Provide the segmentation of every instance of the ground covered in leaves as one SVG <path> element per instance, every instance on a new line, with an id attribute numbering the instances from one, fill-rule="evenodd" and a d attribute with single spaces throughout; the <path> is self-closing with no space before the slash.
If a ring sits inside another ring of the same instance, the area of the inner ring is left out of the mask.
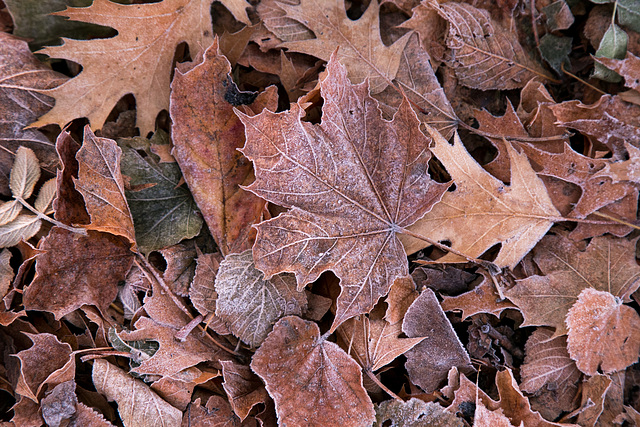
<path id="1" fill-rule="evenodd" d="M 640 288 L 638 197 L 640 173 L 640 5 L 637 0 L 512 0 L 424 1 L 223 0 L 5 0 L 0 2 L 0 307 L 0 421 L 6 426 L 570 426 L 640 425 Z"/>

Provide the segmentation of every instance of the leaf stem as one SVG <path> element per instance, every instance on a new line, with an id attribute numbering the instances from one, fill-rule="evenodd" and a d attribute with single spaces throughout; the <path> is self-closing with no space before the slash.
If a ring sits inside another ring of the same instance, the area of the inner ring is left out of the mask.
<path id="1" fill-rule="evenodd" d="M 383 384 L 371 370 L 367 369 L 363 369 L 364 371 L 374 383 L 380 387 L 387 394 L 394 399 L 399 401 L 402 402 L 403 400 L 387 387 Z"/>
<path id="2" fill-rule="evenodd" d="M 15 197 L 15 199 L 23 205 L 27 209 L 36 215 L 39 219 L 47 221 L 51 223 L 60 228 L 62 228 L 68 231 L 87 236 L 87 231 L 83 228 L 69 226 L 46 215 L 38 211 L 34 208 L 27 202 L 21 197 Z"/>

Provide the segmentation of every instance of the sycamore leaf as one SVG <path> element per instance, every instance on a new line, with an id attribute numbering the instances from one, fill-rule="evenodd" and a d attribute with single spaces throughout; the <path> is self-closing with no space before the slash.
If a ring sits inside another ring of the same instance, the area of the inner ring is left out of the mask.
<path id="1" fill-rule="evenodd" d="M 265 382 L 267 390 L 275 402 L 279 423 L 283 425 L 325 426 L 332 425 L 348 427 L 355 426 L 370 426 L 375 419 L 373 405 L 362 384 L 362 376 L 360 366 L 334 343 L 321 339 L 319 328 L 315 323 L 306 321 L 294 316 L 281 318 L 252 358 L 251 368 Z"/>
<path id="2" fill-rule="evenodd" d="M 16 200 L 12 200 L 4 203 L 0 207 L 0 226 L 7 224 L 15 219 L 21 212 L 23 207 L 21 203 Z"/>
<path id="3" fill-rule="evenodd" d="M 132 243 L 135 243 L 135 234 L 133 221 L 126 198 L 124 182 L 120 170 L 120 163 L 122 151 L 113 140 L 96 137 L 87 125 L 84 131 L 84 142 L 76 157 L 79 164 L 78 178 L 74 180 L 75 186 L 84 198 L 87 210 L 91 218 L 91 223 L 87 228 L 94 230 L 107 232 L 125 237 Z"/>
<path id="4" fill-rule="evenodd" d="M 28 148 L 21 146 L 17 150 L 14 163 L 11 170 L 10 181 L 10 188 L 12 193 L 15 198 L 19 198 L 26 199 L 30 197 L 36 184 L 40 177 L 40 166 L 37 158 L 34 152 Z"/>
<path id="5" fill-rule="evenodd" d="M 203 222 L 193 199 L 188 189 L 181 185 L 182 174 L 177 163 L 162 163 L 158 157 L 150 151 L 151 144 L 163 146 L 169 144 L 169 136 L 159 129 L 150 140 L 141 137 L 120 140 L 119 146 L 122 151 L 122 157 L 120 167 L 121 173 L 129 178 L 130 190 L 126 190 L 125 194 L 135 228 L 136 243 L 141 252 L 146 253 L 176 244 L 184 239 L 192 238 L 199 233 Z"/>
<path id="6" fill-rule="evenodd" d="M 568 312 L 566 320 L 568 331 L 567 348 L 578 369 L 588 375 L 595 375 L 600 367 L 606 374 L 622 370 L 636 362 L 640 353 L 640 317 L 634 309 L 623 304 L 621 299 L 615 297 L 611 293 L 590 288 L 586 288 L 580 294 L 576 302 Z"/>
<path id="7" fill-rule="evenodd" d="M 264 280 L 264 274 L 255 267 L 251 250 L 247 250 L 240 254 L 229 254 L 221 263 L 216 277 L 215 288 L 218 295 L 216 305 L 215 314 L 228 324 L 229 330 L 236 336 L 251 347 L 257 347 L 264 341 L 276 320 L 289 315 L 300 315 L 306 310 L 307 302 L 305 291 L 297 291 L 295 278 L 290 274 L 275 275 L 269 280 Z"/>
<path id="8" fill-rule="evenodd" d="M 385 46 L 380 37 L 379 8 L 377 0 L 373 0 L 362 16 L 355 22 L 347 16 L 343 0 L 322 1 L 314 0 L 301 0 L 299 4 L 288 4 L 280 1 L 276 5 L 286 13 L 286 18 L 296 21 L 313 32 L 317 38 L 286 41 L 280 45 L 290 51 L 305 53 L 328 61 L 337 48 L 337 57 L 347 68 L 350 80 L 354 83 L 360 83 L 369 77 L 371 93 L 375 94 L 385 89 L 395 77 L 400 63 L 400 56 L 408 40 L 408 34 L 389 46 Z M 278 37 L 290 31 L 287 24 L 282 25 L 280 20 L 267 20 L 264 25 Z"/>
<path id="9" fill-rule="evenodd" d="M 407 401 L 389 400 L 376 405 L 376 421 L 373 427 L 381 427 L 385 426 L 394 427 L 419 427 L 423 426 L 440 427 L 463 427 L 463 420 L 448 412 L 440 405 L 434 402 L 425 402 L 416 398 L 412 398 Z"/>
<path id="10" fill-rule="evenodd" d="M 110 401 L 115 401 L 118 405 L 118 410 L 124 426 L 143 426 L 154 427 L 177 426 L 181 424 L 182 412 L 162 399 L 147 386 L 143 381 L 134 378 L 119 368 L 103 359 L 98 359 L 93 362 L 92 380 L 97 391 L 102 394 Z"/>
<path id="11" fill-rule="evenodd" d="M 47 47 L 39 52 L 54 58 L 62 58 L 79 63 L 83 68 L 81 73 L 61 86 L 44 92 L 57 99 L 54 108 L 38 120 L 33 126 L 55 123 L 63 127 L 68 122 L 79 117 L 87 117 L 93 130 L 100 129 L 118 100 L 128 93 L 135 95 L 137 111 L 137 125 L 143 135 L 154 130 L 156 116 L 160 111 L 169 107 L 170 78 L 176 46 L 182 42 L 187 42 L 192 56 L 210 44 L 212 31 L 209 11 L 212 0 L 170 0 L 149 4 L 122 5 L 106 0 L 95 0 L 91 6 L 86 8 L 69 8 L 54 15 L 67 17 L 72 20 L 112 27 L 119 32 L 115 37 L 106 39 L 82 40 L 64 39 L 64 45 Z"/>
<path id="12" fill-rule="evenodd" d="M 172 84 L 170 112 L 173 122 L 172 130 L 173 152 L 196 202 L 211 232 L 223 254 L 240 252 L 252 246 L 252 226 L 260 221 L 265 204 L 264 200 L 239 187 L 251 183 L 254 178 L 252 165 L 237 149 L 245 143 L 244 127 L 233 111 L 234 106 L 243 108 L 246 113 L 255 114 L 266 108 L 275 111 L 277 104 L 277 94 L 274 87 L 256 97 L 254 93 L 246 93 L 248 106 L 238 101 L 241 94 L 230 76 L 231 64 L 218 50 L 218 38 L 213 43 L 205 52 L 203 61 L 187 71 L 178 68 Z M 209 86 L 212 90 L 202 90 L 203 85 Z"/>
<path id="13" fill-rule="evenodd" d="M 429 132 L 435 143 L 431 150 L 451 175 L 457 187 L 455 191 L 446 193 L 435 207 L 408 229 L 436 240 L 447 240 L 451 242 L 451 247 L 472 257 L 477 257 L 497 243 L 503 244 L 494 262 L 497 266 L 514 268 L 519 262 L 547 232 L 559 214 L 551 201 L 544 185 L 537 176 L 524 155 L 516 152 L 510 144 L 506 143 L 511 165 L 511 185 L 506 185 L 485 171 L 468 153 L 457 135 L 453 147 L 437 132 L 429 128 Z M 407 253 L 412 253 L 428 245 L 423 242 L 402 235 Z M 451 253 L 438 260 L 444 262 L 459 262 L 461 258 Z"/>
<path id="14" fill-rule="evenodd" d="M 465 3 L 450 2 L 439 4 L 434 0 L 430 0 L 429 6 L 435 9 L 441 17 L 447 21 L 449 25 L 445 43 L 450 50 L 450 57 L 446 63 L 453 68 L 460 83 L 469 87 L 482 90 L 497 89 L 505 90 L 524 87 L 529 80 L 537 76 L 548 78 L 538 65 L 529 58 L 518 41 L 515 33 L 506 29 L 498 22 L 492 19 L 488 11 L 483 9 L 479 9 Z"/>
<path id="15" fill-rule="evenodd" d="M 635 259 L 635 241 L 605 237 L 595 237 L 582 252 L 569 240 L 560 236 L 551 235 L 544 238 L 535 249 L 534 259 L 544 276 L 534 275 L 517 281 L 515 286 L 505 291 L 505 295 L 516 304 L 523 314 L 525 321 L 522 326 L 540 325 L 556 327 L 555 336 L 567 333 L 565 319 L 570 307 L 574 305 L 583 289 L 590 288 L 600 291 L 606 291 L 626 302 L 630 302 L 630 296 L 640 285 L 640 268 Z"/>
<path id="16" fill-rule="evenodd" d="M 256 181 L 247 189 L 274 203 L 292 209 L 276 218 L 258 225 L 258 236 L 253 252 L 257 268 L 264 272 L 267 278 L 284 271 L 295 272 L 299 291 L 308 283 L 315 281 L 323 271 L 331 270 L 340 278 L 342 291 L 337 302 L 337 311 L 332 330 L 348 318 L 371 310 L 379 298 L 387 293 L 395 279 L 408 274 L 407 258 L 395 233 L 416 221 L 440 199 L 448 185 L 432 181 L 427 171 L 430 154 L 427 148 L 428 140 L 419 129 L 419 121 L 405 99 L 391 122 L 382 119 L 375 100 L 369 96 L 367 84 L 351 85 L 344 69 L 333 56 L 327 68 L 328 74 L 321 84 L 321 93 L 324 99 L 322 122 L 318 126 L 301 120 L 305 112 L 297 103 L 288 111 L 276 114 L 266 111 L 254 117 L 240 116 L 246 128 L 247 140 L 243 153 L 255 163 Z"/>
<path id="17" fill-rule="evenodd" d="M 0 226 L 0 248 L 14 246 L 23 240 L 27 240 L 35 235 L 39 230 L 41 226 L 41 221 L 37 216 L 26 214 L 19 214 L 15 219 L 8 223 Z"/>
<path id="18" fill-rule="evenodd" d="M 56 196 L 56 189 L 57 185 L 56 178 L 52 178 L 44 183 L 39 190 L 38 195 L 34 203 L 34 206 L 36 210 L 46 215 L 47 215 L 53 212 L 53 203 Z"/>

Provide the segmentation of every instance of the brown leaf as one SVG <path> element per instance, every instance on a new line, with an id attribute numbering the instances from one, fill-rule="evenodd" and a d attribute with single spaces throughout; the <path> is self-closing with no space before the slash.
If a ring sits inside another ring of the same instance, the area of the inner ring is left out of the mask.
<path id="1" fill-rule="evenodd" d="M 369 311 L 380 297 L 386 294 L 395 279 L 408 274 L 406 255 L 394 233 L 415 222 L 439 200 L 448 185 L 435 183 L 426 172 L 430 154 L 427 149 L 428 139 L 420 132 L 418 119 L 405 100 L 391 122 L 382 120 L 375 101 L 369 96 L 366 84 L 353 86 L 348 82 L 344 68 L 334 59 L 328 64 L 328 75 L 320 85 L 324 101 L 322 123 L 318 125 L 300 121 L 304 111 L 295 103 L 290 111 L 277 114 L 266 111 L 254 117 L 240 116 L 246 127 L 247 143 L 242 152 L 254 162 L 257 177 L 250 190 L 272 202 L 293 209 L 258 226 L 258 238 L 253 250 L 256 266 L 269 277 L 284 271 L 295 272 L 300 291 L 307 283 L 315 281 L 323 271 L 332 270 L 341 280 L 342 292 L 337 302 L 337 311 L 332 330 L 348 318 Z"/>
<path id="2" fill-rule="evenodd" d="M 450 295 L 455 295 L 465 292 L 469 289 L 469 285 L 476 279 L 477 275 L 470 273 L 451 265 L 442 265 L 444 266 L 424 267 L 416 267 L 411 274 L 416 283 L 417 289 L 423 289 L 427 287 L 437 292 Z"/>
<path id="3" fill-rule="evenodd" d="M 163 274 L 163 279 L 170 287 L 173 292 L 181 296 L 188 295 L 189 286 L 195 274 L 196 264 L 195 258 L 197 253 L 193 242 L 187 242 L 174 245 L 159 251 L 165 259 L 167 266 Z"/>
<path id="4" fill-rule="evenodd" d="M 410 276 L 406 276 L 395 280 L 386 298 L 387 308 L 384 318 L 386 320 L 391 324 L 401 322 L 410 306 L 420 294 L 417 290 L 413 278 Z"/>
<path id="5" fill-rule="evenodd" d="M 75 156 L 77 152 L 81 147 L 67 131 L 62 131 L 56 140 L 56 150 L 62 164 L 62 170 L 58 170 L 57 175 L 57 197 L 53 203 L 56 219 L 66 224 L 86 224 L 90 223 L 90 218 L 85 207 L 84 199 L 81 194 L 76 188 L 74 184 L 74 178 L 77 179 L 79 167 L 78 162 Z"/>
<path id="6" fill-rule="evenodd" d="M 578 296 L 583 289 L 588 288 L 608 292 L 626 302 L 630 302 L 630 296 L 640 285 L 640 268 L 635 259 L 635 241 L 605 237 L 595 237 L 583 252 L 577 246 L 562 236 L 549 235 L 545 237 L 536 248 L 534 259 L 544 276 L 533 275 L 524 279 L 518 280 L 514 287 L 505 291 L 505 295 L 516 304 L 523 314 L 525 321 L 522 326 L 552 326 L 556 328 L 555 336 L 567 334 L 565 319 L 569 309 L 577 300 Z"/>
<path id="7" fill-rule="evenodd" d="M 578 415 L 577 423 L 582 426 L 591 427 L 595 426 L 602 427 L 613 425 L 613 421 L 623 410 L 623 392 L 620 372 L 611 376 L 598 374 L 591 377 L 583 383 L 582 392 L 582 406 L 586 409 Z"/>
<path id="8" fill-rule="evenodd" d="M 41 166 L 50 171 L 54 170 L 58 162 L 53 143 L 41 132 L 32 128 L 24 129 L 33 121 L 52 107 L 53 99 L 35 92 L 41 89 L 50 89 L 66 81 L 66 77 L 52 70 L 37 59 L 30 51 L 26 42 L 4 32 L 0 32 L 0 63 L 4 64 L 0 72 L 0 139 L 3 150 L 0 150 L 0 194 L 9 195 L 7 179 L 14 156 L 19 146 L 23 146 L 34 150 Z"/>
<path id="9" fill-rule="evenodd" d="M 48 426 L 55 427 L 59 427 L 62 421 L 73 417 L 76 413 L 77 397 L 75 391 L 76 386 L 75 381 L 71 380 L 59 384 L 54 387 L 50 394 L 43 398 L 41 404 L 42 416 Z"/>
<path id="10" fill-rule="evenodd" d="M 221 257 L 219 253 L 214 254 L 200 254 L 197 259 L 197 264 L 194 278 L 189 289 L 189 296 L 192 303 L 199 313 L 207 318 L 206 323 L 217 333 L 221 335 L 227 335 L 231 333 L 224 321 L 215 315 L 216 301 L 218 297 L 215 291 L 215 278 L 218 270 Z"/>
<path id="11" fill-rule="evenodd" d="M 409 308 L 402 324 L 402 330 L 409 338 L 420 337 L 426 337 L 420 343 L 406 353 L 407 361 L 405 365 L 411 381 L 428 393 L 438 389 L 441 382 L 445 380 L 450 369 L 455 366 L 463 370 L 472 370 L 471 362 L 467 353 L 462 345 L 451 324 L 442 310 L 433 291 L 429 289 L 425 289 Z"/>
<path id="12" fill-rule="evenodd" d="M 483 281 L 470 291 L 454 297 L 444 296 L 441 306 L 444 311 L 462 310 L 462 320 L 466 319 L 478 313 L 489 313 L 500 318 L 500 313 L 506 309 L 511 308 L 517 308 L 511 302 L 501 299 L 491 279 L 486 273 L 483 273 Z"/>
<path id="13" fill-rule="evenodd" d="M 436 10 L 449 24 L 446 40 L 446 45 L 450 50 L 447 65 L 453 68 L 460 83 L 469 87 L 482 90 L 497 89 L 505 90 L 524 87 L 528 81 L 537 76 L 548 78 L 539 65 L 534 63 L 525 52 L 518 41 L 515 33 L 504 27 L 498 22 L 491 18 L 488 11 L 476 8 L 468 4 L 452 2 L 438 4 L 435 0 L 431 0 L 428 5 Z"/>
<path id="14" fill-rule="evenodd" d="M 640 148 L 625 142 L 624 144 L 629 158 L 626 160 L 614 162 L 608 162 L 605 167 L 595 176 L 599 178 L 610 177 L 614 184 L 622 182 L 627 182 L 633 184 L 637 187 L 640 183 Z"/>
<path id="15" fill-rule="evenodd" d="M 133 261 L 134 254 L 129 250 L 129 244 L 119 237 L 108 234 L 91 231 L 85 236 L 54 227 L 39 248 L 45 252 L 36 258 L 36 276 L 31 284 L 24 290 L 24 306 L 29 310 L 51 311 L 57 320 L 86 304 L 95 305 L 104 314 L 117 295 L 117 284 L 124 279 Z"/>
<path id="16" fill-rule="evenodd" d="M 441 201 L 421 219 L 408 229 L 437 241 L 447 240 L 451 242 L 451 247 L 471 257 L 477 257 L 496 244 L 503 244 L 494 262 L 498 267 L 514 267 L 546 233 L 559 213 L 553 205 L 542 182 L 538 178 L 524 155 L 516 152 L 510 144 L 506 144 L 511 164 L 511 185 L 507 186 L 489 174 L 473 159 L 457 136 L 453 147 L 436 132 L 429 128 L 430 134 L 436 144 L 430 149 L 451 175 L 457 187 L 455 191 L 445 193 Z M 423 241 L 401 236 L 407 253 L 412 253 L 427 246 Z M 448 254 L 438 260 L 442 262 L 458 262 L 462 259 L 458 255 Z"/>
<path id="17" fill-rule="evenodd" d="M 221 396 L 215 395 L 209 398 L 205 406 L 201 406 L 199 397 L 192 403 L 184 414 L 181 426 L 184 427 L 198 426 L 207 427 L 257 427 L 257 421 L 249 419 L 243 423 L 233 412 L 229 402 Z"/>
<path id="18" fill-rule="evenodd" d="M 253 407 L 258 404 L 265 403 L 269 397 L 265 388 L 260 378 L 255 375 L 248 366 L 238 364 L 232 361 L 221 361 L 224 381 L 222 385 L 229 398 L 229 402 L 235 413 L 241 420 L 245 420 Z"/>
<path id="19" fill-rule="evenodd" d="M 550 413 L 549 419 L 556 419 L 562 412 L 569 411 L 575 408 L 581 374 L 567 351 L 565 337 L 553 337 L 553 331 L 547 328 L 537 328 L 526 342 L 526 356 L 520 370 L 522 381 L 520 387 L 524 392 L 536 395 L 530 399 L 533 406 L 536 401 L 545 402 L 545 407 L 539 409 L 543 416 Z"/>
<path id="20" fill-rule="evenodd" d="M 251 250 L 247 250 L 240 254 L 230 254 L 221 262 L 215 283 L 215 288 L 218 295 L 215 314 L 227 324 L 231 332 L 251 347 L 258 347 L 265 339 L 278 319 L 290 315 L 301 315 L 306 310 L 307 302 L 305 291 L 297 291 L 295 277 L 290 274 L 277 275 L 268 280 L 264 280 L 264 274 L 255 267 Z"/>
<path id="21" fill-rule="evenodd" d="M 476 407 L 474 415 L 474 427 L 511 427 L 513 426 L 510 421 L 503 413 L 502 409 L 500 408 L 494 411 L 490 411 L 480 402 L 476 402 Z M 524 427 L 524 425 L 521 421 L 520 427 Z"/>
<path id="22" fill-rule="evenodd" d="M 138 426 L 159 427 L 180 425 L 183 413 L 159 397 L 141 380 L 135 379 L 114 365 L 102 359 L 98 359 L 93 362 L 93 371 L 92 375 L 93 383 L 97 391 L 118 404 L 118 410 L 124 426 Z"/>
<path id="23" fill-rule="evenodd" d="M 113 427 L 113 425 L 104 418 L 103 415 L 86 405 L 81 402 L 78 402 L 76 408 L 76 414 L 71 420 L 79 426 L 106 427 Z"/>
<path id="24" fill-rule="evenodd" d="M 63 46 L 52 46 L 42 49 L 40 53 L 73 61 L 82 65 L 81 73 L 61 86 L 44 92 L 57 99 L 54 108 L 33 124 L 38 127 L 54 122 L 62 127 L 75 118 L 87 117 L 93 130 L 100 129 L 119 99 L 128 94 L 132 94 L 136 97 L 137 123 L 142 135 L 154 131 L 156 116 L 160 111 L 169 107 L 170 78 L 176 46 L 182 42 L 186 42 L 193 57 L 202 49 L 209 45 L 211 40 L 210 0 L 166 0 L 160 3 L 128 5 L 115 3 L 108 0 L 96 0 L 88 8 L 69 8 L 54 15 L 114 28 L 118 33 L 114 38 L 86 40 L 65 39 Z"/>
<path id="25" fill-rule="evenodd" d="M 391 400 L 385 401 L 376 406 L 376 421 L 373 427 L 378 427 L 387 426 L 389 421 L 391 427 L 420 427 L 424 426 L 439 427 L 463 427 L 463 421 L 452 414 L 446 412 L 444 408 L 435 402 L 424 402 L 416 398 L 412 398 L 406 402 L 395 400 Z"/>
<path id="26" fill-rule="evenodd" d="M 122 236 L 128 239 L 131 243 L 135 244 L 135 232 L 132 218 L 127 202 L 124 183 L 120 170 L 120 160 L 122 152 L 114 140 L 96 137 L 88 126 L 84 128 L 84 139 L 82 147 L 78 152 L 76 156 L 79 166 L 78 179 L 74 179 L 75 187 L 83 195 L 87 210 L 91 218 L 91 223 L 87 228 L 98 231 L 102 231 Z"/>
<path id="27" fill-rule="evenodd" d="M 220 376 L 219 372 L 204 372 L 199 369 L 192 367 L 179 372 L 169 377 L 164 377 L 152 384 L 151 389 L 173 406 L 183 411 L 185 410 L 191 401 L 194 390 L 196 386 L 214 378 Z"/>
<path id="28" fill-rule="evenodd" d="M 390 46 L 386 46 L 380 37 L 379 6 L 377 2 L 372 2 L 362 16 L 356 21 L 351 20 L 347 15 L 342 1 L 332 1 L 302 0 L 297 4 L 277 2 L 277 7 L 286 13 L 286 19 L 278 18 L 265 20 L 266 27 L 281 39 L 290 38 L 280 45 L 290 51 L 305 53 L 328 61 L 336 50 L 336 58 L 347 67 L 349 78 L 355 85 L 369 78 L 371 93 L 379 93 L 387 87 L 395 77 L 399 67 L 401 54 L 408 40 L 408 36 L 404 36 Z M 314 34 L 317 38 L 303 38 L 294 32 L 292 38 L 288 20 L 295 20 Z"/>
<path id="29" fill-rule="evenodd" d="M 622 304 L 622 300 L 605 291 L 599 291 L 592 288 L 585 288 L 579 295 L 577 300 L 568 312 L 566 320 L 568 331 L 567 348 L 578 369 L 588 375 L 595 375 L 600 367 L 604 373 L 611 373 L 624 369 L 637 361 L 640 353 L 640 317 L 633 308 Z"/>
<path id="30" fill-rule="evenodd" d="M 625 86 L 636 90 L 640 89 L 640 58 L 627 50 L 626 56 L 623 60 L 604 57 L 594 57 L 593 60 L 599 63 L 610 69 L 615 71 L 625 79 Z"/>
<path id="31" fill-rule="evenodd" d="M 173 121 L 172 134 L 174 145 L 173 151 L 196 202 L 207 224 L 223 254 L 240 252 L 251 247 L 251 226 L 260 221 L 265 201 L 239 187 L 251 183 L 254 178 L 251 164 L 237 149 L 244 144 L 244 127 L 233 111 L 234 106 L 243 108 L 246 113 L 253 114 L 267 108 L 274 111 L 277 106 L 277 93 L 273 88 L 256 97 L 255 93 L 240 92 L 229 75 L 231 68 L 229 61 L 219 52 L 217 39 L 205 52 L 203 61 L 187 71 L 178 69 L 172 87 L 170 112 Z M 203 83 L 211 86 L 212 90 L 202 90 Z"/>
<path id="32" fill-rule="evenodd" d="M 336 345 L 320 337 L 319 329 L 315 323 L 305 321 L 294 316 L 288 316 L 279 321 L 252 359 L 251 368 L 264 380 L 268 392 L 275 402 L 279 423 L 289 425 L 324 426 L 330 425 L 351 426 L 369 426 L 374 420 L 374 410 L 370 399 L 362 385 L 361 370 L 357 363 Z"/>

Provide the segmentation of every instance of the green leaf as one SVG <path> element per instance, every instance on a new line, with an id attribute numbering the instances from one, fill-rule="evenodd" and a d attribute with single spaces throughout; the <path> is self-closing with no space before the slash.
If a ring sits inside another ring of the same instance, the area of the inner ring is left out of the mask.
<path id="1" fill-rule="evenodd" d="M 137 243 L 141 251 L 146 253 L 176 244 L 182 240 L 196 236 L 200 231 L 203 220 L 188 189 L 181 182 L 182 175 L 177 163 L 160 163 L 160 159 L 150 149 L 151 144 L 164 145 L 169 143 L 168 134 L 158 130 L 151 140 L 140 137 L 120 140 L 119 144 L 122 149 L 121 172 L 130 178 L 129 189 L 125 192 L 134 222 Z"/>
<path id="2" fill-rule="evenodd" d="M 16 157 L 10 175 L 10 188 L 14 197 L 26 199 L 30 197 L 37 182 L 40 177 L 40 166 L 37 158 L 35 154 L 31 149 L 22 146 L 17 149 Z"/>
<path id="3" fill-rule="evenodd" d="M 568 37 L 560 37 L 550 34 L 545 34 L 540 40 L 540 49 L 543 59 L 555 70 L 559 73 L 561 72 L 561 64 L 569 62 L 569 57 L 572 47 L 572 38 Z"/>
<path id="4" fill-rule="evenodd" d="M 622 25 L 636 32 L 640 32 L 640 1 L 636 0 L 618 0 L 617 8 L 617 12 L 618 22 Z"/>
<path id="5" fill-rule="evenodd" d="M 596 57 L 603 57 L 615 59 L 624 59 L 627 49 L 628 37 L 625 31 L 615 24 L 612 23 L 605 33 L 595 54 Z M 605 67 L 599 63 L 595 63 L 593 77 L 606 81 L 615 83 L 620 81 L 623 79 L 615 72 Z"/>

